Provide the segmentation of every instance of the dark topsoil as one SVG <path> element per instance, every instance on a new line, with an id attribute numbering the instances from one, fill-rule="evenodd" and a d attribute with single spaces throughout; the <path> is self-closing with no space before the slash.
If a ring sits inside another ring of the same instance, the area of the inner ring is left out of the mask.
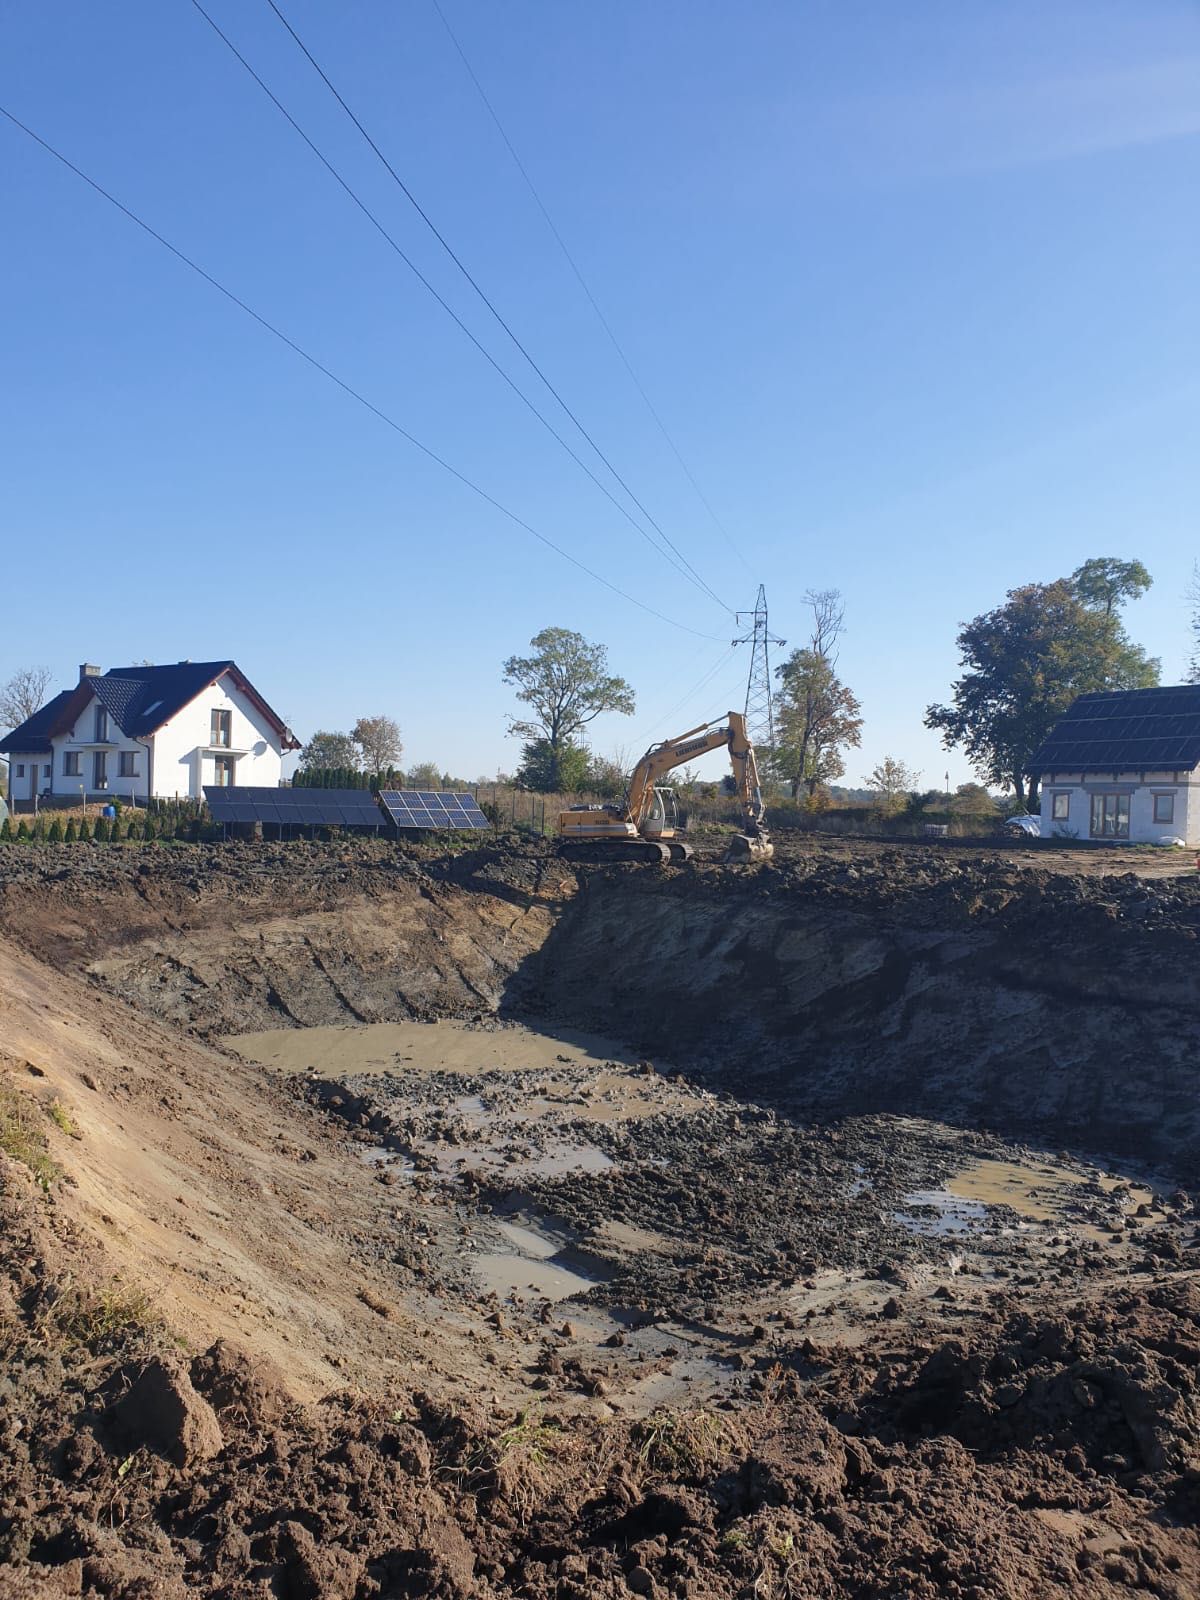
<path id="1" fill-rule="evenodd" d="M 127 887 L 148 906 L 227 901 L 245 909 L 282 887 L 289 907 L 328 903 L 357 892 L 385 891 L 397 877 L 459 885 L 518 900 L 530 894 L 550 897 L 565 879 L 593 871 L 644 878 L 652 874 L 765 898 L 781 893 L 816 904 L 903 920 L 908 926 L 1029 928 L 1061 914 L 1080 915 L 1077 932 L 1116 921 L 1194 938 L 1200 933 L 1200 873 L 1162 875 L 1158 851 L 1121 851 L 1107 871 L 1105 852 L 999 845 L 879 843 L 809 834 L 778 838 L 775 860 L 756 867 L 731 867 L 702 855 L 683 868 L 582 868 L 562 863 L 550 841 L 505 836 L 452 854 L 376 840 L 281 844 L 58 846 L 25 844 L 0 847 L 0 896 L 18 906 L 30 894 L 79 906 Z M 136 916 L 113 926 L 115 939 L 138 936 Z"/>
<path id="2" fill-rule="evenodd" d="M 80 1289 L 79 1242 L 64 1235 L 28 1177 L 6 1162 L 0 1432 L 0 1592 L 6 1596 L 231 1597 L 520 1596 L 565 1600 L 622 1595 L 931 1597 L 1153 1596 L 1193 1600 L 1200 1584 L 1200 1298 L 1195 1282 L 1157 1283 L 1041 1308 L 998 1294 L 991 1326 L 922 1345 L 881 1332 L 859 1350 L 821 1350 L 799 1331 L 755 1371 L 751 1395 L 706 1409 L 609 1420 L 538 1409 L 510 1417 L 409 1392 L 334 1395 L 316 1408 L 296 1409 L 273 1373 L 225 1342 L 187 1360 L 161 1330 Z"/>

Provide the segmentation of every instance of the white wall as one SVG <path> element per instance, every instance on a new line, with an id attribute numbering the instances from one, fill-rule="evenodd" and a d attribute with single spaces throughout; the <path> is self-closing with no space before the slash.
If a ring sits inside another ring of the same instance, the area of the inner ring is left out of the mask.
<path id="1" fill-rule="evenodd" d="M 70 730 L 54 739 L 52 794 L 80 800 L 82 790 L 87 797 L 97 794 L 93 780 L 93 756 L 95 749 L 95 715 L 98 701 L 92 696 Z M 103 793 L 128 801 L 145 798 L 147 792 L 148 756 L 145 746 L 125 736 L 110 713 L 108 720 L 108 741 L 105 745 L 107 786 Z M 79 776 L 69 776 L 64 771 L 64 754 L 69 751 L 79 755 Z M 133 754 L 133 776 L 121 777 L 121 752 Z"/>
<path id="2" fill-rule="evenodd" d="M 1098 790 L 1134 786 L 1130 795 L 1130 843 L 1166 843 L 1181 838 L 1189 844 L 1200 844 L 1200 797 L 1187 779 L 1196 779 L 1196 774 L 1182 775 L 1177 783 L 1174 772 L 1147 772 L 1144 784 L 1140 772 L 1120 774 L 1111 785 L 1097 774 L 1056 774 L 1053 783 L 1048 775 L 1043 776 L 1041 792 L 1041 825 L 1043 838 L 1074 837 L 1085 840 L 1091 837 L 1091 795 Z M 1174 795 L 1174 817 L 1171 823 L 1154 823 L 1153 798 L 1156 793 Z M 1053 819 L 1053 795 L 1069 793 L 1069 818 L 1065 821 Z"/>
<path id="3" fill-rule="evenodd" d="M 236 758 L 234 782 L 240 785 L 279 786 L 282 769 L 282 749 L 279 733 L 263 719 L 250 700 L 237 689 L 227 673 L 159 729 L 154 739 L 154 792 L 159 798 L 182 797 L 202 798 L 204 785 L 215 783 L 215 758 L 226 753 Z M 228 752 L 211 748 L 211 718 L 214 708 L 232 712 L 231 746 Z"/>
<path id="4" fill-rule="evenodd" d="M 226 753 L 235 758 L 235 783 L 275 787 L 281 779 L 282 755 L 280 737 L 226 674 L 184 707 L 143 744 L 124 735 L 110 714 L 106 794 L 128 801 L 145 799 L 150 777 L 155 798 L 202 797 L 203 785 L 215 782 L 215 758 Z M 79 799 L 82 786 L 88 796 L 94 796 L 93 764 L 96 699 L 92 697 L 70 730 L 54 739 L 52 793 Z M 228 751 L 212 749 L 212 710 L 228 710 L 232 713 L 231 744 Z M 80 776 L 67 776 L 63 771 L 65 751 L 79 753 Z M 120 776 L 121 752 L 133 753 L 134 776 Z M 28 797 L 27 779 L 17 781 L 16 798 Z M 152 744 L 153 760 L 145 747 Z M 39 781 L 39 793 L 47 785 Z"/>
<path id="5" fill-rule="evenodd" d="M 18 753 L 2 758 L 8 762 L 8 775 L 10 787 L 10 797 L 13 801 L 26 802 L 45 791 L 50 781 L 45 776 L 44 768 L 52 763 L 52 758 L 44 753 Z M 18 774 L 18 767 L 24 769 Z"/>

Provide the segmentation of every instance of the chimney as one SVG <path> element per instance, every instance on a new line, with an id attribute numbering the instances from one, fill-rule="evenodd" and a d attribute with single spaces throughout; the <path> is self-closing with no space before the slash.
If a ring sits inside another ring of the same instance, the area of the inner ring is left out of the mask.
<path id="1" fill-rule="evenodd" d="M 79 682 L 82 684 L 86 679 L 101 676 L 101 670 L 98 666 L 91 664 L 85 663 L 80 665 L 79 670 Z"/>

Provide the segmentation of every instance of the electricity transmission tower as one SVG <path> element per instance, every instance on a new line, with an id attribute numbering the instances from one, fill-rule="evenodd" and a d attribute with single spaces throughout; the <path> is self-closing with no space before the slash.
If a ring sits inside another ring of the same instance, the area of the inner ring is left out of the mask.
<path id="1" fill-rule="evenodd" d="M 733 646 L 749 643 L 751 648 L 745 707 L 748 734 L 755 747 L 763 751 L 773 750 L 775 743 L 774 713 L 769 651 L 771 645 L 784 646 L 787 641 L 769 632 L 767 604 L 764 585 L 760 585 L 754 610 L 736 612 L 738 626 L 747 630 L 732 641 Z"/>

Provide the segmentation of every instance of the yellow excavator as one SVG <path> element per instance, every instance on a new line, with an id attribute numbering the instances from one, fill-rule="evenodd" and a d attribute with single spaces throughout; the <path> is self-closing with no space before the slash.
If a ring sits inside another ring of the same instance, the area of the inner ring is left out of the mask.
<path id="1" fill-rule="evenodd" d="M 623 804 L 572 807 L 560 812 L 558 829 L 561 853 L 570 859 L 587 861 L 638 860 L 682 863 L 694 853 L 681 836 L 683 830 L 673 789 L 658 786 L 656 781 L 672 769 L 724 745 L 728 749 L 743 820 L 743 831 L 732 840 L 725 859 L 745 861 L 765 860 L 774 855 L 767 828 L 757 761 L 742 714 L 731 711 L 723 719 L 703 724 L 679 736 L 651 746 L 634 769 Z"/>

